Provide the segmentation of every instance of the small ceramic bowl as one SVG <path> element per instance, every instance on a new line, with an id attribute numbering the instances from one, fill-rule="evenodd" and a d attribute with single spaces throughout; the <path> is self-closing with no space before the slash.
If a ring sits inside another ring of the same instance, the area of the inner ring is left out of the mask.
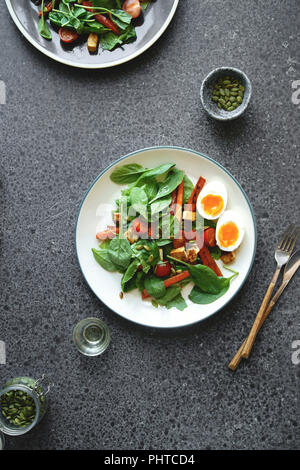
<path id="1" fill-rule="evenodd" d="M 252 91 L 251 82 L 244 72 L 235 68 L 225 67 L 221 67 L 215 69 L 209 73 L 202 83 L 200 92 L 200 96 L 202 104 L 207 113 L 213 118 L 220 121 L 229 121 L 235 119 L 244 113 L 249 103 Z M 244 93 L 243 102 L 237 108 L 232 111 L 227 111 L 223 109 L 219 109 L 214 101 L 212 101 L 212 94 L 214 85 L 220 78 L 227 76 L 238 79 L 245 89 Z"/>

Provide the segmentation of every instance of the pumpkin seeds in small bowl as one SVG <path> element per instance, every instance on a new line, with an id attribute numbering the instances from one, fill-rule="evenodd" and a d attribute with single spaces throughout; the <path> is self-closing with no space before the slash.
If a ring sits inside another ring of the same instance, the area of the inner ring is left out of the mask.
<path id="1" fill-rule="evenodd" d="M 203 80 L 200 92 L 200 96 L 203 107 L 210 116 L 219 121 L 227 121 L 235 119 L 244 113 L 249 103 L 252 91 L 251 82 L 244 72 L 235 68 L 221 67 L 214 70 Z"/>

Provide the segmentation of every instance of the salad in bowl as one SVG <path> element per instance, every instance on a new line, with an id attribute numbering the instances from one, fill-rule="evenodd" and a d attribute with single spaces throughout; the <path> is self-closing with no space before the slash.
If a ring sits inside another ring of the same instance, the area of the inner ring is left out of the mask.
<path id="1" fill-rule="evenodd" d="M 141 16 L 151 2 L 151 0 L 92 0 L 88 1 L 82 0 L 51 0 L 46 2 L 45 0 L 35 2 L 40 6 L 38 12 L 39 18 L 38 28 L 40 36 L 51 41 L 53 32 L 57 32 L 62 43 L 68 44 L 75 43 L 81 38 L 87 38 L 87 45 L 89 53 L 97 53 L 99 46 L 104 50 L 110 51 L 118 47 L 136 40 L 136 34 L 135 23 Z"/>
<path id="2" fill-rule="evenodd" d="M 188 307 L 181 289 L 189 283 L 192 287 L 188 297 L 191 302 L 198 304 L 208 304 L 214 302 L 227 292 L 231 283 L 238 274 L 230 266 L 237 256 L 239 246 L 243 241 L 245 230 L 241 222 L 240 214 L 234 210 L 227 210 L 228 195 L 226 187 L 219 177 L 207 181 L 204 175 L 200 175 L 195 186 L 183 170 L 178 169 L 172 161 L 152 168 L 144 168 L 136 162 L 116 167 L 110 175 L 111 181 L 122 186 L 127 185 L 120 193 L 112 213 L 112 223 L 95 234 L 99 244 L 99 248 L 92 248 L 93 257 L 101 267 L 110 273 L 121 272 L 120 298 L 134 290 L 139 289 L 142 301 L 151 302 L 154 307 L 162 306 L 168 309 L 175 307 L 181 311 Z M 223 277 L 223 269 L 231 272 L 229 277 Z"/>

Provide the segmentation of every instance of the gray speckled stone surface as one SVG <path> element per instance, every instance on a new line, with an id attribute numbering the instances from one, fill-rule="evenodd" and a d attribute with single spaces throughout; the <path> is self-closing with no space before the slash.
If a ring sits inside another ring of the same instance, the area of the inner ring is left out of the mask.
<path id="1" fill-rule="evenodd" d="M 41 55 L 18 32 L 4 7 L 0 14 L 0 43 L 5 45 L 1 52 L 0 79 L 6 82 L 7 104 L 0 106 L 1 138 L 1 294 L 0 337 L 7 344 L 7 365 L 0 365 L 1 381 L 20 374 L 38 377 L 44 372 L 53 377 L 57 386 L 51 391 L 49 412 L 37 429 L 22 437 L 6 439 L 10 449 L 300 449 L 300 366 L 292 363 L 292 342 L 300 337 L 299 295 L 300 277 L 295 278 L 258 338 L 252 357 L 233 374 L 226 366 L 251 325 L 274 267 L 273 248 L 285 224 L 299 220 L 299 107 L 291 102 L 293 80 L 300 80 L 299 29 L 299 5 L 297 0 L 241 1 L 180 0 L 178 11 L 170 27 L 154 47 L 133 62 L 112 70 L 91 72 L 67 68 Z M 175 145 L 188 147 L 207 154 L 227 167 L 244 187 L 254 207 L 258 225 L 258 244 L 255 264 L 246 284 L 231 304 L 213 318 L 190 328 L 167 332 L 144 329 L 122 320 L 101 304 L 85 284 L 76 260 L 73 238 L 76 213 L 84 192 L 100 170 L 123 154 L 151 145 Z M 199 89 L 203 76 L 219 65 L 236 66 L 247 73 L 253 84 L 253 97 L 247 113 L 239 120 L 226 124 L 211 121 L 200 107 Z M 101 358 L 88 359 L 80 356 L 72 345 L 71 334 L 74 323 L 88 315 L 99 316 L 109 324 L 112 338 L 111 346 Z"/>

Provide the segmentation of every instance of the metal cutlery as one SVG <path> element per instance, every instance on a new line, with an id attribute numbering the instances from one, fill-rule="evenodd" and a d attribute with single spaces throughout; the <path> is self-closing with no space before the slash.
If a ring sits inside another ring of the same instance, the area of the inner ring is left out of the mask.
<path id="1" fill-rule="evenodd" d="M 295 244 L 300 232 L 300 228 L 295 225 L 296 224 L 291 224 L 284 233 L 282 238 L 275 252 L 275 259 L 277 263 L 277 266 L 264 298 L 257 315 L 250 332 L 248 337 L 243 348 L 242 355 L 243 358 L 248 358 L 259 330 L 261 321 L 270 299 L 281 269 L 288 261 L 290 257 Z"/>
<path id="2" fill-rule="evenodd" d="M 271 300 L 266 309 L 262 318 L 259 329 L 261 328 L 264 322 L 275 305 L 277 301 L 281 295 L 291 279 L 296 272 L 300 265 L 300 250 L 297 250 L 290 258 L 288 262 L 285 266 L 282 283 Z M 229 368 L 234 371 L 239 364 L 242 358 L 241 354 L 243 350 L 246 340 L 244 341 L 239 349 L 229 364 Z"/>

